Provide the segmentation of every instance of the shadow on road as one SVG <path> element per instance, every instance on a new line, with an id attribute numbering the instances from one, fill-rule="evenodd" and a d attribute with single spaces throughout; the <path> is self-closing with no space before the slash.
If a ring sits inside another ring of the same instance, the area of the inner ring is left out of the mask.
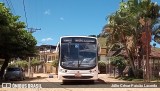
<path id="1" fill-rule="evenodd" d="M 25 80 L 19 81 L 21 80 L 7 80 L 7 81 L 3 79 L 4 80 L 0 80 L 0 83 L 8 83 L 6 82 L 12 83 L 25 82 L 34 81 L 35 80 L 39 80 L 47 78 L 48 77 L 34 77 L 30 78 L 26 77 Z"/>
<path id="2" fill-rule="evenodd" d="M 99 79 L 95 81 L 91 80 L 71 80 L 67 81 L 69 80 L 63 81 L 61 85 L 87 85 L 100 84 L 106 84 L 106 82 L 104 80 L 100 79 Z"/>
<path id="3" fill-rule="evenodd" d="M 35 80 L 39 80 L 47 78 L 48 77 L 34 77 L 30 78 L 27 78 L 23 81 L 30 81 Z"/>

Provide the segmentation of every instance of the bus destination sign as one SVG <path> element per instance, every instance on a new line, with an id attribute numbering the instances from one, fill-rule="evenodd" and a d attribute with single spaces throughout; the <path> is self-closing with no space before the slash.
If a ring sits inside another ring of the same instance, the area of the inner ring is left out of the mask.
<path id="1" fill-rule="evenodd" d="M 63 43 L 96 43 L 96 39 L 92 38 L 86 38 L 78 37 L 70 38 L 66 37 L 68 38 L 62 38 L 61 41 Z"/>

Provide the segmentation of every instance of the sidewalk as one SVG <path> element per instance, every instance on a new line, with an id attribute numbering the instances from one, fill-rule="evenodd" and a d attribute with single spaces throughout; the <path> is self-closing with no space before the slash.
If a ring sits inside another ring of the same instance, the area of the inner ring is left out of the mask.
<path id="1" fill-rule="evenodd" d="M 57 78 L 57 75 L 54 73 L 35 73 L 34 72 L 33 77 L 47 77 L 48 79 L 49 75 L 51 75 L 55 78 Z"/>
<path id="2" fill-rule="evenodd" d="M 114 76 L 110 76 L 110 74 L 98 74 L 98 78 L 106 82 L 127 82 L 127 81 L 116 79 L 115 80 Z"/>

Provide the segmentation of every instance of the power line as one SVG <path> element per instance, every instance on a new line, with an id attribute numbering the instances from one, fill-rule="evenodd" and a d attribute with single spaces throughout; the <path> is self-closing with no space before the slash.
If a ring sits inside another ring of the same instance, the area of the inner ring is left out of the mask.
<path id="1" fill-rule="evenodd" d="M 27 15 L 26 11 L 25 4 L 24 0 L 23 0 L 23 4 L 25 16 L 27 28 L 28 28 L 28 26 Z"/>
<path id="2" fill-rule="evenodd" d="M 7 4 L 9 9 L 10 9 L 13 14 L 15 14 L 15 11 L 13 6 L 10 0 L 8 1 L 9 0 L 4 0 L 2 1 L 6 1 Z"/>
<path id="3" fill-rule="evenodd" d="M 11 8 L 9 4 L 8 0 L 4 0 L 6 1 L 9 8 Z"/>
<path id="4" fill-rule="evenodd" d="M 28 26 L 28 22 L 26 10 L 25 4 L 24 0 L 23 0 L 23 4 L 25 16 L 27 28 L 28 30 L 28 32 L 33 33 L 37 31 L 37 30 L 41 30 L 41 27 L 40 29 L 34 28 L 29 28 Z"/>
<path id="5" fill-rule="evenodd" d="M 8 1 L 9 0 L 5 0 L 9 8 L 11 9 L 11 7 Z"/>
<path id="6" fill-rule="evenodd" d="M 14 14 L 16 14 L 15 10 L 11 1 L 12 0 L 9 0 L 10 5 L 11 5 L 12 9 Z M 9 1 L 7 0 L 5 0 L 7 1 Z"/>

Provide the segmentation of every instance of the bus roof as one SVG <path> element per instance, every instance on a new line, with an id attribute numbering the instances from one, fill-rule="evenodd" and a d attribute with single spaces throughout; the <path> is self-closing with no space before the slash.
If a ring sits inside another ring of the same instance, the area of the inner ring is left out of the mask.
<path id="1" fill-rule="evenodd" d="M 96 37 L 84 36 L 64 36 L 60 37 L 60 39 L 66 37 L 80 37 L 89 38 L 93 38 L 98 39 Z"/>

